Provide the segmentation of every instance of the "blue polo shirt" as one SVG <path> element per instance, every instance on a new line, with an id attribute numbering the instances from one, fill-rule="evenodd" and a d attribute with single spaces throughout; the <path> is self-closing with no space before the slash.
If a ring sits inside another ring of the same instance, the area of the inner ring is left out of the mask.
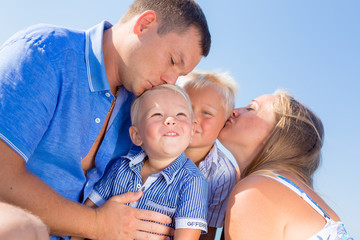
<path id="1" fill-rule="evenodd" d="M 102 41 L 103 31 L 111 27 L 111 23 L 103 22 L 86 31 L 83 31 L 41 24 L 30 27 L 16 34 L 1 46 L 0 51 L 0 138 L 5 142 L 23 158 L 26 163 L 26 168 L 40 178 L 60 194 L 68 199 L 79 201 L 81 194 L 86 199 L 95 182 L 100 179 L 109 161 L 127 153 L 131 143 L 128 131 L 130 124 L 130 106 L 134 95 L 121 88 L 107 132 L 95 160 L 96 167 L 88 172 L 86 177 L 83 172 L 81 162 L 89 151 L 101 129 L 114 97 L 110 92 L 110 88 L 106 74 L 102 52 Z"/>
<path id="2" fill-rule="evenodd" d="M 203 232 L 207 232 L 207 225 L 206 221 L 207 211 L 207 182 L 205 178 L 196 166 L 191 160 L 186 158 L 184 152 L 166 168 L 159 173 L 150 175 L 144 184 L 140 174 L 146 154 L 141 148 L 134 146 L 127 155 L 111 163 L 105 173 L 103 178 L 96 184 L 89 198 L 98 206 L 102 205 L 108 199 L 113 196 L 128 192 L 135 192 L 141 190 L 145 192 L 138 202 L 128 204 L 137 208 L 150 210 L 159 212 L 170 216 L 173 220 L 170 226 L 176 229 L 183 228 L 201 229 Z"/>

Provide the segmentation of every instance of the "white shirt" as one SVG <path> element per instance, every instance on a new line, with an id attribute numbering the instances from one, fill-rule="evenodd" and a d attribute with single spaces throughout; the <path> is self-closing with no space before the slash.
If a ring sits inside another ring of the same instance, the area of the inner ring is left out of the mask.
<path id="1" fill-rule="evenodd" d="M 199 169 L 203 174 L 207 180 L 208 184 L 208 212 L 207 217 L 208 227 L 213 227 L 218 228 L 223 226 L 224 219 L 229 196 L 232 190 L 236 183 L 236 177 L 237 173 L 235 167 L 226 155 L 219 149 L 215 143 L 213 147 L 203 161 L 201 161 L 199 165 Z"/>

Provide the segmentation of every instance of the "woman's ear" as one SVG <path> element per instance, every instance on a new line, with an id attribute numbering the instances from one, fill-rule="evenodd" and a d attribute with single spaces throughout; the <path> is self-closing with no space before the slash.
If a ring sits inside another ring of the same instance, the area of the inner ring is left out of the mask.
<path id="1" fill-rule="evenodd" d="M 129 134 L 132 141 L 135 145 L 140 146 L 142 145 L 142 141 L 141 137 L 139 133 L 139 130 L 134 126 L 130 126 L 129 130 Z"/>
<path id="2" fill-rule="evenodd" d="M 133 29 L 134 33 L 137 35 L 141 34 L 144 30 L 148 29 L 151 27 L 155 26 L 157 23 L 157 16 L 155 12 L 156 11 L 148 10 L 144 12 L 138 17 Z"/>

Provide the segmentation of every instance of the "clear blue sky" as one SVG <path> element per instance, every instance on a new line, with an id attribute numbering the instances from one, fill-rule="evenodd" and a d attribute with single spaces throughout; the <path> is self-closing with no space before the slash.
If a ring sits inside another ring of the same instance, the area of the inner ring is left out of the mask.
<path id="1" fill-rule="evenodd" d="M 207 17 L 213 41 L 212 48 L 209 56 L 201 61 L 197 69 L 229 71 L 241 86 L 236 104 L 238 107 L 246 105 L 252 99 L 265 93 L 271 93 L 278 88 L 284 88 L 290 91 L 299 99 L 319 115 L 325 125 L 325 141 L 323 151 L 323 162 L 315 177 L 315 189 L 340 216 L 347 226 L 348 230 L 356 239 L 360 239 L 360 224 L 358 219 L 360 215 L 360 172 L 360 158 L 359 154 L 360 144 L 360 109 L 359 105 L 360 89 L 360 1 L 356 0 L 246 0 L 222 0 L 198 0 Z M 0 12 L 0 43 L 2 43 L 14 33 L 23 28 L 36 23 L 48 23 L 82 29 L 86 29 L 105 19 L 115 24 L 132 1 L 128 0 L 107 1 L 79 0 L 64 0 L 60 1 L 38 0 L 28 1 L 13 0 L 2 2 Z"/>

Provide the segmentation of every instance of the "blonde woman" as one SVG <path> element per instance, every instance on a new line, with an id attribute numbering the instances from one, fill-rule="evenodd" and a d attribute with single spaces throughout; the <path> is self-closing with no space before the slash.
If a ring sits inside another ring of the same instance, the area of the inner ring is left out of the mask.
<path id="1" fill-rule="evenodd" d="M 241 174 L 241 179 L 232 192 L 227 209 L 225 223 L 225 239 L 253 240 L 262 239 L 290 240 L 317 239 L 349 239 L 344 226 L 336 214 L 321 198 L 312 188 L 313 175 L 319 165 L 323 138 L 323 126 L 320 119 L 311 111 L 292 97 L 282 91 L 271 95 L 264 95 L 253 100 L 247 107 L 235 109 L 232 115 L 219 135 L 219 140 L 234 156 L 239 166 Z"/>

